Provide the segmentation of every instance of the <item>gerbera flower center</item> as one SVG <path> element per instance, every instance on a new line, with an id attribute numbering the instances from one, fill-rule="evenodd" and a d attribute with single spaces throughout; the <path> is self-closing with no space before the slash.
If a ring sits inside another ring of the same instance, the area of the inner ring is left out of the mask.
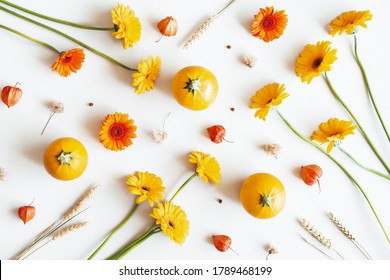
<path id="1" fill-rule="evenodd" d="M 116 123 L 112 125 L 109 130 L 109 134 L 111 138 L 118 139 L 123 138 L 125 133 L 125 129 L 124 125 L 123 125 L 119 123 Z"/>
<path id="2" fill-rule="evenodd" d="M 323 58 L 318 58 L 314 60 L 312 64 L 312 66 L 315 70 L 316 69 L 320 66 L 323 61 Z"/>
<path id="3" fill-rule="evenodd" d="M 267 16 L 267 18 L 266 16 L 262 22 L 262 25 L 263 29 L 268 30 L 272 30 L 276 26 L 277 22 L 276 18 L 273 16 Z"/>
<path id="4" fill-rule="evenodd" d="M 173 222 L 172 221 L 168 221 L 170 222 L 168 223 L 170 227 L 171 226 L 173 228 L 175 228 L 175 226 Z"/>
<path id="5" fill-rule="evenodd" d="M 141 189 L 147 192 L 150 190 L 148 187 L 144 186 L 142 186 Z"/>

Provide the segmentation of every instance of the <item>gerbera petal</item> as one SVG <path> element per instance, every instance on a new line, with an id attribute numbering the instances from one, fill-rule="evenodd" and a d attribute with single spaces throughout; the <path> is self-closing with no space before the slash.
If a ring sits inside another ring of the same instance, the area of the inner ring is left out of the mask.
<path id="1" fill-rule="evenodd" d="M 196 171 L 198 177 L 200 177 L 203 181 L 208 182 L 209 180 L 213 183 L 218 184 L 220 184 L 221 173 L 220 172 L 220 166 L 218 162 L 215 158 L 210 156 L 209 154 L 205 154 L 202 152 L 196 151 L 194 151 L 190 153 L 189 158 L 189 162 L 196 165 L 196 168 L 195 173 Z"/>

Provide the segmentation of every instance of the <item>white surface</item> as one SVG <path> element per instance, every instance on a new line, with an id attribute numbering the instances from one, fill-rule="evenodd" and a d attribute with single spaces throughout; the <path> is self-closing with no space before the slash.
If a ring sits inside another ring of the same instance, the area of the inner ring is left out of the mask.
<path id="1" fill-rule="evenodd" d="M 227 0 L 209 1 L 123 1 L 134 9 L 142 24 L 142 40 L 132 49 L 125 50 L 109 33 L 80 30 L 51 24 L 134 68 L 143 57 L 159 55 L 163 62 L 161 75 L 154 91 L 138 96 L 133 93 L 131 73 L 86 50 L 86 60 L 81 70 L 67 78 L 60 77 L 49 69 L 57 56 L 51 51 L 1 29 L 1 87 L 20 82 L 24 93 L 20 103 L 10 109 L 0 103 L 0 166 L 7 170 L 9 177 L 5 183 L 0 182 L 0 259 L 10 259 L 49 224 L 61 216 L 88 187 L 96 183 L 101 186 L 90 204 L 91 208 L 77 218 L 81 221 L 88 221 L 88 227 L 50 244 L 33 255 L 31 259 L 85 259 L 123 218 L 132 205 L 134 198 L 126 189 L 125 178 L 138 170 L 152 172 L 160 176 L 171 194 L 192 174 L 192 167 L 187 161 L 189 152 L 198 149 L 217 157 L 222 169 L 222 184 L 217 187 L 204 183 L 197 177 L 175 200 L 184 208 L 190 220 L 190 231 L 187 241 L 180 247 L 161 234 L 153 237 L 125 257 L 129 259 L 265 259 L 265 248 L 271 243 L 280 249 L 271 259 L 325 259 L 322 255 L 301 240 L 298 231 L 314 242 L 297 222 L 297 218 L 306 218 L 333 241 L 334 247 L 347 259 L 362 259 L 362 255 L 337 229 L 325 215 L 331 210 L 360 241 L 375 259 L 390 259 L 389 245 L 362 195 L 343 173 L 325 156 L 299 139 L 272 113 L 265 122 L 254 118 L 254 110 L 249 109 L 250 99 L 258 89 L 271 82 L 284 83 L 291 96 L 283 102 L 280 111 L 307 137 L 322 122 L 332 117 L 349 118 L 333 98 L 321 78 L 314 79 L 310 85 L 303 84 L 294 72 L 295 59 L 306 44 L 329 39 L 338 50 L 338 59 L 329 75 L 335 86 L 356 114 L 386 160 L 390 163 L 390 151 L 366 96 L 360 74 L 351 54 L 352 39 L 345 35 L 332 38 L 326 31 L 326 25 L 336 16 L 348 10 L 371 10 L 375 18 L 359 33 L 360 55 L 366 67 L 374 93 L 385 121 L 389 125 L 387 66 L 390 62 L 387 52 L 385 29 L 389 24 L 388 12 L 390 5 L 387 1 L 337 0 L 263 1 L 239 0 L 187 51 L 182 50 L 182 44 L 196 27 L 226 4 Z M 244 211 L 239 200 L 239 189 L 244 179 L 255 172 L 267 172 L 276 176 L 285 184 L 288 202 L 281 214 L 271 220 L 256 220 Z M 209 109 L 199 112 L 186 110 L 177 104 L 170 91 L 172 77 L 179 69 L 189 65 L 201 65 L 213 71 L 219 80 L 220 90 L 217 100 Z M 41 160 L 44 150 L 51 141 L 62 136 L 71 136 L 83 142 L 89 153 L 89 164 L 83 176 L 73 181 L 64 182 L 53 179 L 44 170 Z M 110 11 L 118 1 L 69 0 L 65 2 L 17 0 L 16 3 L 43 13 L 77 22 L 111 25 Z M 112 152 L 102 147 L 97 136 L 101 121 L 107 113 L 128 112 L 138 127 L 134 145 L 121 152 Z M 390 233 L 389 182 L 360 169 L 336 151 L 336 155 L 363 185 L 386 229 Z M 286 11 L 289 18 L 287 29 L 280 39 L 267 43 L 250 36 L 250 23 L 260 7 L 272 6 Z M 144 204 L 128 225 L 121 230 L 96 258 L 105 258 L 149 225 L 148 208 Z M 70 41 L 1 12 L 0 22 L 66 50 L 77 46 Z M 358 133 L 346 140 L 345 147 L 368 165 L 383 170 L 380 165 Z M 313 163 L 320 165 L 324 172 L 321 182 L 322 193 L 315 187 L 307 187 L 299 177 L 299 166 Z M 155 42 L 159 35 L 156 23 L 170 14 L 179 22 L 178 35 Z M 220 253 L 209 241 L 212 234 L 229 234 L 239 257 L 231 251 Z M 206 128 L 215 124 L 225 125 L 228 138 L 235 143 L 214 144 L 208 138 Z M 33 201 L 37 211 L 36 217 L 24 226 L 17 216 L 17 208 Z M 53 117 L 44 135 L 39 135 L 50 114 L 47 106 L 52 100 L 65 103 L 65 113 Z M 159 129 L 168 111 L 172 113 L 165 124 L 169 139 L 163 144 L 154 143 L 151 135 L 152 129 Z M 261 145 L 277 142 L 284 147 L 278 159 L 266 155 Z M 257 66 L 251 70 L 240 61 L 243 55 L 256 55 L 259 59 Z M 89 108 L 88 101 L 96 104 Z"/>

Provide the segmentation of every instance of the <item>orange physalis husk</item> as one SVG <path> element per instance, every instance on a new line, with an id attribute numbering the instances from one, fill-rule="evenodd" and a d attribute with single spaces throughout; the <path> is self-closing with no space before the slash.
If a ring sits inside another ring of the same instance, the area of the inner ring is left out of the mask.
<path id="1" fill-rule="evenodd" d="M 175 36 L 177 32 L 178 26 L 176 19 L 175 19 L 171 16 L 169 16 L 164 19 L 161 20 L 157 25 L 157 27 L 162 35 L 170 37 L 171 36 Z M 159 37 L 161 38 L 155 42 L 157 42 L 163 37 Z"/>
<path id="2" fill-rule="evenodd" d="M 238 253 L 230 247 L 232 241 L 230 237 L 226 235 L 213 235 L 212 237 L 215 248 L 219 251 L 224 252 L 228 250 L 229 249 L 231 250 L 238 255 Z"/>
<path id="3" fill-rule="evenodd" d="M 1 94 L 1 98 L 4 104 L 6 104 L 8 107 L 9 108 L 13 106 L 17 103 L 18 103 L 23 93 L 21 89 L 16 86 L 20 83 L 16 82 L 15 86 L 8 86 L 4 87 Z"/>
<path id="4" fill-rule="evenodd" d="M 34 218 L 35 214 L 36 211 L 34 206 L 28 205 L 30 206 L 24 206 L 19 208 L 18 211 L 18 215 L 19 217 L 24 223 L 25 224 L 29 221 Z"/>
<path id="5" fill-rule="evenodd" d="M 323 172 L 321 168 L 318 165 L 312 164 L 311 165 L 301 166 L 301 177 L 306 184 L 310 186 L 315 185 L 313 184 L 318 183 L 319 191 L 321 192 L 320 184 L 319 179 L 322 176 Z"/>
<path id="6" fill-rule="evenodd" d="M 225 128 L 221 125 L 215 125 L 208 128 L 207 128 L 211 141 L 218 144 L 219 143 L 220 143 L 224 140 L 230 143 L 232 143 L 232 142 L 225 139 L 226 132 Z"/>

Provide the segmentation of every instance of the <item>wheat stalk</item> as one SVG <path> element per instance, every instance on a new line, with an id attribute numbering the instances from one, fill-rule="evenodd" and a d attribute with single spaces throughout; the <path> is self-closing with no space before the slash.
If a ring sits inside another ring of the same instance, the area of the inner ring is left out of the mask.
<path id="1" fill-rule="evenodd" d="M 57 233 L 53 236 L 52 240 L 56 240 L 70 233 L 71 232 L 75 231 L 82 228 L 86 226 L 87 222 L 81 222 L 83 223 L 79 223 L 75 224 L 63 229 Z"/>
<path id="2" fill-rule="evenodd" d="M 316 239 L 327 248 L 332 250 L 337 254 L 343 259 L 344 259 L 332 246 L 331 240 L 327 238 L 319 231 L 308 221 L 305 219 L 301 219 L 299 220 L 302 227 L 308 232 Z"/>
<path id="3" fill-rule="evenodd" d="M 208 19 L 198 28 L 196 30 L 186 42 L 183 47 L 183 49 L 186 49 L 194 43 L 199 37 L 205 33 L 205 32 L 214 22 L 228 7 L 236 1 L 237 0 L 232 0 L 222 9 L 217 13 L 213 15 Z"/>
<path id="4" fill-rule="evenodd" d="M 98 187 L 97 185 L 94 186 L 88 189 L 87 190 L 81 197 L 73 206 L 68 212 L 66 212 L 63 218 L 63 220 L 67 220 L 75 215 L 82 207 L 93 195 Z"/>
<path id="5" fill-rule="evenodd" d="M 367 259 L 372 259 L 368 252 L 365 249 L 357 240 L 347 228 L 335 217 L 333 213 L 329 212 L 328 215 L 328 216 L 337 227 L 357 248 Z"/>

